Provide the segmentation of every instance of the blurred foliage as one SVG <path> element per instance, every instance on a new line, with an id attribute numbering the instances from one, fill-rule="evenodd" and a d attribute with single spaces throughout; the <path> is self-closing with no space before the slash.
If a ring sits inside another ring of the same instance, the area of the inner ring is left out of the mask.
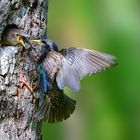
<path id="1" fill-rule="evenodd" d="M 75 94 L 68 89 L 64 91 L 77 100 L 77 108 L 73 115 L 68 120 L 55 124 L 50 124 L 44 123 L 43 130 L 43 140 L 140 140 L 140 66 L 139 62 L 140 58 L 140 32 L 139 1 L 135 0 L 69 0 L 66 1 L 62 0 L 57 1 L 51 0 L 49 2 L 48 27 L 48 37 L 56 41 L 60 47 L 71 47 L 71 46 L 94 49 L 113 54 L 117 57 L 118 66 L 93 76 L 84 78 L 81 82 L 81 90 L 80 94 Z"/>

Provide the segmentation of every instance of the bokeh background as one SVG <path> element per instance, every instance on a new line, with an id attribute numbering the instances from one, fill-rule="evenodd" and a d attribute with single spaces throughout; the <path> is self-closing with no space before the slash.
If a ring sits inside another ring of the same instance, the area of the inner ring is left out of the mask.
<path id="1" fill-rule="evenodd" d="M 140 2 L 137 0 L 49 0 L 48 23 L 48 37 L 56 41 L 61 48 L 74 46 L 75 47 L 94 49 L 112 54 L 116 56 L 119 65 L 106 71 L 90 77 L 85 77 L 81 82 L 81 92 L 77 94 L 74 93 L 68 89 L 64 89 L 66 93 L 73 98 L 77 100 L 77 107 L 73 115 L 68 120 L 55 124 L 49 124 L 45 123 L 42 130 L 43 134 L 43 140 L 140 140 L 140 27 L 139 6 Z"/>

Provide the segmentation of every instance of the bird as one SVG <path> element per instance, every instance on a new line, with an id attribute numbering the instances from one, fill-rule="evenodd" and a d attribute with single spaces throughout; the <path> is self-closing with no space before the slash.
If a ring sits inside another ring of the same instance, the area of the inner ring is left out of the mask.
<path id="1" fill-rule="evenodd" d="M 10 46 L 16 46 L 20 45 L 24 47 L 26 49 L 30 49 L 30 47 L 34 47 L 30 44 L 28 37 L 29 39 L 29 35 L 28 35 L 16 25 L 14 24 L 10 24 L 6 26 L 3 31 L 1 37 L 1 42 L 0 40 L 1 47 Z M 30 84 L 29 83 L 25 81 L 23 73 L 24 72 L 20 72 L 19 80 L 21 89 L 24 85 L 25 86 L 32 92 L 32 88 Z"/>
<path id="2" fill-rule="evenodd" d="M 34 49 L 31 49 L 30 53 L 30 57 L 32 58 L 34 62 L 37 67 L 37 72 L 39 76 L 39 99 L 41 99 L 41 103 L 38 108 L 33 117 L 39 121 L 46 121 L 50 123 L 60 122 L 69 118 L 74 111 L 76 107 L 76 101 L 64 93 L 64 87 L 67 87 L 76 92 L 80 91 L 80 81 L 83 77 L 97 73 L 107 69 L 112 66 L 116 65 L 116 57 L 109 54 L 103 53 L 98 51 L 81 48 L 72 47 L 59 50 L 59 48 L 57 44 L 52 40 L 48 39 L 44 39 L 40 40 L 30 40 L 31 43 L 34 47 Z"/>
<path id="3" fill-rule="evenodd" d="M 27 43 L 29 36 L 22 31 L 22 30 L 18 28 L 18 26 L 14 24 L 9 24 L 11 25 L 7 25 L 4 29 L 1 36 L 1 40 L 0 42 L 1 46 L 14 46 L 21 45 L 25 47 L 27 50 L 27 45 L 25 45 L 25 41 L 24 41 L 25 39 Z"/>

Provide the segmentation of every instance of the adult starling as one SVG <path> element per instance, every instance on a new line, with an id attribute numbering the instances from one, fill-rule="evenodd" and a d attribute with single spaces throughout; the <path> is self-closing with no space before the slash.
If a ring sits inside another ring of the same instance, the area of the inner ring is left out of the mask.
<path id="1" fill-rule="evenodd" d="M 40 81 L 39 82 L 39 94 L 40 92 L 39 98 L 43 99 L 45 94 L 45 99 L 41 105 L 39 107 L 37 111 L 34 115 L 34 119 L 35 118 L 40 121 L 43 120 L 50 122 L 48 123 L 58 122 L 67 119 L 73 113 L 75 109 L 76 101 L 67 96 L 64 92 L 64 87 L 67 87 L 75 91 L 79 91 L 80 89 L 80 81 L 84 76 L 94 74 L 101 71 L 106 69 L 115 64 L 115 57 L 107 54 L 92 50 L 72 47 L 73 48 L 66 48 L 59 51 L 57 46 L 56 43 L 51 40 L 45 39 L 47 40 L 38 40 L 40 41 L 33 40 L 31 41 L 34 46 L 36 50 L 32 49 L 30 53 L 31 56 L 35 62 L 37 67 L 37 73 L 38 71 Z"/>

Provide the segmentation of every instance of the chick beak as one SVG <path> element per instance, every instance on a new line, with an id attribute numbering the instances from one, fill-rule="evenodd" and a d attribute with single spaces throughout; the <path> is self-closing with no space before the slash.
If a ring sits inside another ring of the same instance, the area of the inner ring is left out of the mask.
<path id="1" fill-rule="evenodd" d="M 19 43 L 25 47 L 26 50 L 27 48 L 27 47 L 24 42 L 22 37 L 19 37 Z"/>
<path id="2" fill-rule="evenodd" d="M 30 42 L 29 37 L 30 36 L 26 34 L 22 31 L 19 31 L 17 35 L 19 43 L 24 46 L 25 49 L 30 49 L 28 48 L 36 49 L 32 44 L 32 42 Z"/>

